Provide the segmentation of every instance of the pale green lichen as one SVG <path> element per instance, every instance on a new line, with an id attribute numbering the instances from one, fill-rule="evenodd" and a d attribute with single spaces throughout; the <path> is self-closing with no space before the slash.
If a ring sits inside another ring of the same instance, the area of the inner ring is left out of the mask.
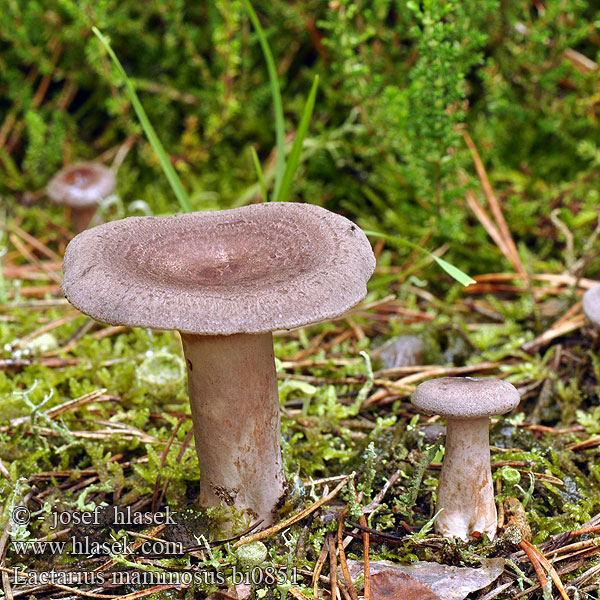
<path id="1" fill-rule="evenodd" d="M 236 551 L 237 565 L 244 570 L 250 570 L 261 565 L 266 561 L 268 554 L 268 550 L 266 546 L 263 542 L 257 541 L 240 546 Z"/>
<path id="2" fill-rule="evenodd" d="M 178 355 L 163 351 L 155 352 L 149 351 L 147 356 L 138 367 L 136 371 L 140 387 L 161 401 L 173 400 L 184 389 L 186 376 L 186 371 L 185 364 L 182 358 Z"/>

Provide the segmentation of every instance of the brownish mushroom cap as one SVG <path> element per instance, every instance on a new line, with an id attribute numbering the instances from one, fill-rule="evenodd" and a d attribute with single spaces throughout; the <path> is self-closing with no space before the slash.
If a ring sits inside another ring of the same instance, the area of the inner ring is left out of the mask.
<path id="1" fill-rule="evenodd" d="M 114 173 L 108 168 L 98 163 L 92 162 L 81 162 L 64 168 L 53 177 L 48 184 L 47 189 L 48 194 L 54 202 L 74 208 L 85 208 L 96 204 L 114 191 L 116 182 Z"/>
<path id="2" fill-rule="evenodd" d="M 600 284 L 598 284 L 586 291 L 583 297 L 583 309 L 586 316 L 592 325 L 597 328 L 600 328 Z"/>
<path id="3" fill-rule="evenodd" d="M 519 393 L 513 385 L 503 380 L 482 378 L 460 377 L 446 377 L 427 381 L 418 386 L 412 397 L 412 403 L 425 413 L 464 419 L 475 419 L 495 415 L 503 414 L 515 408 L 520 402 Z"/>
<path id="4" fill-rule="evenodd" d="M 314 205 L 291 203 L 264 203 L 223 211 L 191 213 L 172 217 L 132 217 L 98 226 L 80 234 L 69 244 L 65 257 L 62 290 L 69 301 L 83 312 L 105 323 L 178 330 L 187 333 L 210 335 L 265 332 L 309 324 L 339 316 L 366 296 L 366 283 L 374 269 L 375 263 L 370 245 L 364 233 L 347 219 Z"/>

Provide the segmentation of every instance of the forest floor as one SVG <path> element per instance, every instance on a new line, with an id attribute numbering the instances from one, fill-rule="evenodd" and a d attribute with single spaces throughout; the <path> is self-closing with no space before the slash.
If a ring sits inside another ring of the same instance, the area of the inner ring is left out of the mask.
<path id="1" fill-rule="evenodd" d="M 276 334 L 284 461 L 290 485 L 289 498 L 273 527 L 258 533 L 240 519 L 242 532 L 224 535 L 213 525 L 219 511 L 201 511 L 196 504 L 200 477 L 194 445 L 178 334 L 99 324 L 75 310 L 59 293 L 62 254 L 72 234 L 61 224 L 49 221 L 36 237 L 22 230 L 18 218 L 4 226 L 6 247 L 0 314 L 1 491 L 5 506 L 0 543 L 2 581 L 6 598 L 140 598 L 144 597 L 279 598 L 364 598 L 388 600 L 412 594 L 426 598 L 486 598 L 582 598 L 597 588 L 600 569 L 600 429 L 598 335 L 584 320 L 580 297 L 595 282 L 555 272 L 522 277 L 512 272 L 479 275 L 472 286 L 449 285 L 444 297 L 428 289 L 415 255 L 400 266 L 390 266 L 383 241 L 374 245 L 380 262 L 365 300 L 341 319 L 318 326 Z M 492 463 L 499 520 L 499 536 L 465 543 L 436 536 L 432 529 L 443 430 L 438 418 L 418 415 L 409 398 L 420 381 L 441 376 L 497 377 L 515 384 L 522 402 L 514 412 L 491 422 Z M 470 568 L 475 580 L 483 573 L 494 574 L 461 591 L 448 582 L 436 593 L 379 561 L 408 564 L 426 560 L 435 581 L 451 571 L 435 571 L 434 564 Z M 394 366 L 377 351 L 385 342 L 406 334 L 420 337 L 426 349 L 420 365 Z M 176 524 L 120 524 L 112 510 L 171 511 Z M 250 586 L 236 585 L 235 568 L 244 565 L 243 543 L 257 539 L 259 559 Z M 178 543 L 179 554 L 160 551 L 166 541 Z M 85 512 L 95 515 L 92 523 L 77 522 Z M 153 369 L 166 372 L 161 383 L 152 377 Z M 60 546 L 30 544 L 36 541 L 67 542 Z M 144 541 L 156 544 L 150 553 L 142 551 Z M 370 557 L 371 572 L 358 562 Z"/>

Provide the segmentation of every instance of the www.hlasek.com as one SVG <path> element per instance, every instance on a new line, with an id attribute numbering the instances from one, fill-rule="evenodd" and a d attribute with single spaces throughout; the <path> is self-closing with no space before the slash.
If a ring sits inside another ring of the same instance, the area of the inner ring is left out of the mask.
<path id="1" fill-rule="evenodd" d="M 133 540 L 127 536 L 107 542 L 99 542 L 86 536 L 78 539 L 73 537 L 68 541 L 11 541 L 11 548 L 15 553 L 21 555 L 67 554 L 80 555 L 113 555 L 126 554 L 159 555 L 177 555 L 184 554 L 184 545 L 180 542 L 171 542 L 159 540 L 147 540 L 140 543 Z"/>

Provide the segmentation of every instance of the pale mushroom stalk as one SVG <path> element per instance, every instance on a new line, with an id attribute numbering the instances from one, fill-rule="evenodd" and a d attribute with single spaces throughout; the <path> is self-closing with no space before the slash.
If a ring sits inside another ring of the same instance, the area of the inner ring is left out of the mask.
<path id="1" fill-rule="evenodd" d="M 97 211 L 97 204 L 90 207 L 81 207 L 73 206 L 71 209 L 71 217 L 75 232 L 78 233 L 87 229 Z"/>
<path id="2" fill-rule="evenodd" d="M 583 311 L 590 323 L 596 330 L 600 330 L 600 284 L 596 284 L 595 286 L 587 290 L 583 297 Z M 596 335 L 592 343 L 590 350 L 592 353 L 596 353 L 600 344 L 600 335 Z"/>
<path id="3" fill-rule="evenodd" d="M 583 310 L 587 318 L 595 329 L 600 329 L 600 284 L 597 284 L 586 291 L 583 297 L 582 304 L 583 302 Z"/>
<path id="4" fill-rule="evenodd" d="M 181 334 L 188 370 L 189 394 L 200 468 L 202 473 L 200 501 L 204 506 L 218 505 L 222 502 L 240 509 L 248 508 L 264 527 L 272 524 L 274 517 L 273 509 L 281 504 L 286 487 L 280 452 L 280 424 L 278 390 L 271 333 L 217 336 Z"/>
<path id="5" fill-rule="evenodd" d="M 496 535 L 497 519 L 490 463 L 489 436 L 489 417 L 477 419 L 464 419 L 448 418 L 444 459 L 438 487 L 436 531 L 442 535 L 449 537 L 459 537 L 465 540 L 474 532 L 485 533 L 491 540 Z"/>

